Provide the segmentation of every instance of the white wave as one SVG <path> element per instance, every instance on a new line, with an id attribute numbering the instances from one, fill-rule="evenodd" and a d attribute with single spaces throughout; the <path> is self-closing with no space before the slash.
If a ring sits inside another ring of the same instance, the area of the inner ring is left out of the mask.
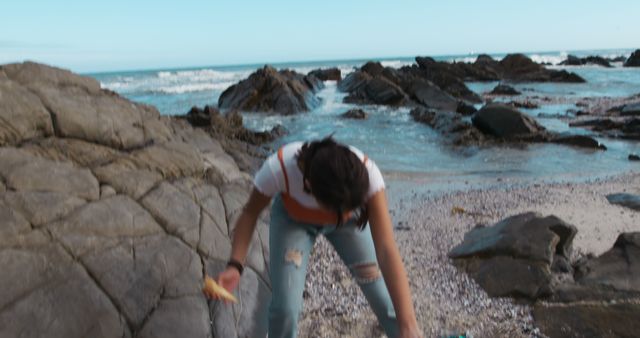
<path id="1" fill-rule="evenodd" d="M 476 61 L 477 57 L 478 56 L 466 56 L 468 57 L 463 57 L 455 58 L 451 60 L 446 60 L 450 62 L 452 61 L 455 62 L 472 63 Z"/>
<path id="2" fill-rule="evenodd" d="M 158 72 L 157 75 L 159 78 L 167 78 L 172 76 L 172 72 L 162 71 L 160 72 Z"/>
<path id="3" fill-rule="evenodd" d="M 151 91 L 158 92 L 168 94 L 180 94 L 189 92 L 212 91 L 223 90 L 234 84 L 234 82 L 223 82 L 221 83 L 194 83 L 175 85 L 177 86 L 161 87 L 153 89 Z"/>
<path id="4" fill-rule="evenodd" d="M 538 63 L 548 63 L 552 65 L 557 65 L 567 59 L 568 53 L 566 52 L 562 52 L 556 55 L 548 55 L 532 54 L 528 56 L 535 62 Z"/>
<path id="5" fill-rule="evenodd" d="M 389 60 L 385 61 L 381 61 L 382 66 L 387 67 L 396 68 L 400 68 L 404 66 L 409 66 L 413 64 L 413 61 L 390 60 Z"/>

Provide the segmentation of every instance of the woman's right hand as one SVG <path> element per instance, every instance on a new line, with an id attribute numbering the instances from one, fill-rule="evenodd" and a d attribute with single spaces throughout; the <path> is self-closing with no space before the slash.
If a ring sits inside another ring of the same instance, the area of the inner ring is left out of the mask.
<path id="1" fill-rule="evenodd" d="M 231 293 L 235 290 L 239 283 L 240 279 L 240 273 L 235 267 L 229 266 L 221 273 L 220 273 L 217 279 L 217 283 Z M 208 295 L 212 298 L 219 299 L 216 295 Z M 229 302 L 225 300 L 225 304 Z"/>

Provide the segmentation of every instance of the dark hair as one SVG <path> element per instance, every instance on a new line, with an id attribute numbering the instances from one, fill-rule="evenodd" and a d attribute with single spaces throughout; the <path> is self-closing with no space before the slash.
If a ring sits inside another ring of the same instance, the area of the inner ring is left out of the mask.
<path id="1" fill-rule="evenodd" d="M 337 213 L 337 227 L 341 226 L 343 222 L 343 213 L 349 211 L 356 211 L 356 224 L 363 230 L 368 221 L 368 210 L 366 202 L 366 196 L 369 189 L 369 177 L 368 172 L 362 160 L 346 146 L 335 141 L 331 135 L 323 139 L 304 143 L 302 147 L 297 154 L 296 158 L 302 166 L 303 180 L 308 181 L 310 185 L 310 190 L 303 181 L 305 192 L 310 193 L 321 203 Z"/>

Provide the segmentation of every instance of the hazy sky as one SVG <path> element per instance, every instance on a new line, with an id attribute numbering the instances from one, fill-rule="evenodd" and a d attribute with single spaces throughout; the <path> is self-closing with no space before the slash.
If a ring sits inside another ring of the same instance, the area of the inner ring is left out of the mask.
<path id="1" fill-rule="evenodd" d="M 374 0 L 273 1 L 263 0 L 185 0 L 181 1 L 115 0 L 104 1 L 74 0 L 2 0 L 0 20 L 0 63 L 34 60 L 68 68 L 81 72 L 94 71 L 294 61 L 423 55 L 461 54 L 483 52 L 543 51 L 621 48 L 640 48 L 640 0 L 593 1 L 589 0 L 517 0 L 378 1 Z"/>

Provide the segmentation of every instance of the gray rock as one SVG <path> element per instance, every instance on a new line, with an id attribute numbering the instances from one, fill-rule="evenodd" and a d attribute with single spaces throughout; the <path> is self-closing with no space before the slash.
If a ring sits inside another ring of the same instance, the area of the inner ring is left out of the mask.
<path id="1" fill-rule="evenodd" d="M 108 163 L 123 155 L 119 151 L 105 146 L 76 139 L 67 139 L 52 137 L 42 139 L 32 140 L 20 148 L 36 156 L 59 162 L 72 162 L 75 166 L 80 167 L 94 168 Z"/>
<path id="2" fill-rule="evenodd" d="M 89 170 L 75 167 L 70 163 L 56 162 L 39 158 L 22 151 L 9 148 L 2 148 L 0 151 L 0 158 L 2 158 L 4 163 L 0 165 L 0 175 L 4 176 L 5 182 L 8 187 L 15 190 L 24 191 L 57 192 L 71 195 L 88 200 L 95 200 L 99 198 L 99 188 L 98 181 Z"/>
<path id="3" fill-rule="evenodd" d="M 201 221 L 201 208 L 187 195 L 182 192 L 172 185 L 166 182 L 162 182 L 159 186 L 146 195 L 141 201 L 142 205 L 156 218 L 168 233 L 178 236 L 195 249 L 198 245 L 200 239 Z"/>
<path id="4" fill-rule="evenodd" d="M 640 232 L 626 233 L 620 234 L 613 246 L 614 247 L 597 258 L 589 260 L 584 264 L 578 267 L 575 276 L 576 281 L 584 285 L 604 285 L 620 291 L 632 291 L 640 293 Z"/>
<path id="5" fill-rule="evenodd" d="M 550 137 L 550 142 L 561 144 L 570 145 L 576 147 L 591 149 L 603 150 L 607 150 L 607 147 L 599 142 L 595 139 L 589 136 L 583 135 L 555 135 Z"/>
<path id="6" fill-rule="evenodd" d="M 454 97 L 427 80 L 420 80 L 412 83 L 408 93 L 414 99 L 419 103 L 431 108 L 452 112 L 457 110 L 458 102 Z"/>
<path id="7" fill-rule="evenodd" d="M 118 193 L 127 195 L 136 200 L 140 198 L 152 189 L 156 184 L 162 180 L 162 175 L 159 173 L 143 169 L 129 169 L 129 168 L 119 164 L 111 164 L 94 170 L 97 177 L 100 181 L 113 187 Z"/>
<path id="8" fill-rule="evenodd" d="M 1 180 L 0 183 L 0 193 L 2 193 L 6 191 L 6 188 L 3 182 Z"/>
<path id="9" fill-rule="evenodd" d="M 108 198 L 117 194 L 116 190 L 111 186 L 109 185 L 101 185 L 100 188 L 100 199 Z"/>
<path id="10" fill-rule="evenodd" d="M 341 113 L 341 117 L 351 119 L 367 119 L 369 114 L 363 110 L 361 109 L 351 109 L 346 112 L 342 114 Z"/>
<path id="11" fill-rule="evenodd" d="M 312 71 L 307 74 L 313 76 L 323 81 L 327 81 L 329 80 L 336 81 L 340 81 L 341 79 L 341 73 L 340 69 L 333 67 L 335 68 L 321 69 L 317 69 Z"/>
<path id="12" fill-rule="evenodd" d="M 153 141 L 157 142 L 167 140 L 170 134 L 165 125 L 160 123 L 158 111 L 150 107 L 133 103 L 112 92 L 101 90 L 99 84 L 95 80 L 78 76 L 66 71 L 32 63 L 6 65 L 2 67 L 8 77 L 20 83 L 38 96 L 53 116 L 53 123 L 58 137 L 75 138 L 123 149 L 130 149 L 142 146 Z"/>
<path id="13" fill-rule="evenodd" d="M 514 88 L 508 85 L 500 84 L 499 83 L 490 93 L 490 94 L 497 95 L 506 95 L 511 96 L 520 95 L 521 93 Z"/>
<path id="14" fill-rule="evenodd" d="M 37 227 L 44 225 L 61 218 L 65 216 L 77 208 L 85 204 L 86 201 L 75 196 L 54 192 L 42 192 L 33 191 L 29 192 L 8 192 L 4 194 L 4 200 L 12 209 L 20 212 L 29 222 L 32 226 Z"/>
<path id="15" fill-rule="evenodd" d="M 525 297 L 534 299 L 551 293 L 551 273 L 550 268 L 555 255 L 569 257 L 572 241 L 577 231 L 575 227 L 566 223 L 554 216 L 543 217 L 535 213 L 526 213 L 509 217 L 490 227 L 475 228 L 465 235 L 464 241 L 449 252 L 449 257 L 453 258 L 456 265 L 468 273 L 492 296 L 508 296 Z"/>
<path id="16" fill-rule="evenodd" d="M 237 333 L 237 337 L 265 337 L 267 330 L 267 319 L 268 307 L 271 297 L 271 293 L 269 287 L 251 270 L 247 268 L 241 279 L 236 295 L 240 304 L 235 304 L 231 307 L 215 301 L 210 301 L 210 310 L 213 316 L 213 330 L 214 336 L 221 336 L 233 338 Z M 214 277 L 224 270 L 226 264 L 222 261 L 212 260 L 208 260 L 206 270 L 207 274 Z"/>
<path id="17" fill-rule="evenodd" d="M 121 242 L 122 237 L 140 237 L 163 233 L 162 229 L 147 211 L 129 197 L 121 195 L 116 196 L 88 204 L 76 210 L 62 220 L 48 226 L 54 236 L 60 240 L 77 257 L 82 256 L 88 252 L 115 245 Z"/>
<path id="18" fill-rule="evenodd" d="M 305 76 L 289 70 L 278 71 L 270 66 L 265 66 L 252 74 L 246 79 L 228 88 L 219 96 L 218 103 L 221 110 L 234 109 L 246 111 L 269 112 L 275 112 L 287 115 L 307 111 L 320 104 L 320 100 L 314 93 L 323 86 L 321 81 L 312 76 Z"/>
<path id="19" fill-rule="evenodd" d="M 222 232 L 208 214 L 203 214 L 202 226 L 200 232 L 200 238 L 197 246 L 198 252 L 208 258 L 213 258 L 223 260 L 228 260 L 231 255 L 231 240 L 224 234 Z"/>
<path id="20" fill-rule="evenodd" d="M 28 220 L 21 214 L 6 204 L 6 202 L 0 199 L 0 218 L 2 221 L 0 224 L 0 237 L 7 238 L 17 234 L 26 232 L 31 230 L 31 226 Z"/>
<path id="21" fill-rule="evenodd" d="M 118 165 L 130 168 L 143 169 L 160 173 L 165 178 L 174 178 L 188 176 L 201 176 L 204 172 L 204 163 L 198 151 L 188 144 L 180 141 L 173 141 L 165 143 L 152 145 L 148 147 L 132 152 L 130 155 L 117 159 L 109 165 Z"/>
<path id="22" fill-rule="evenodd" d="M 606 196 L 607 200 L 612 204 L 617 204 L 640 212 L 640 196 L 632 194 L 626 193 L 617 193 L 615 194 L 611 194 Z"/>
<path id="23" fill-rule="evenodd" d="M 136 337 L 141 338 L 148 338 L 164 337 L 168 338 L 179 337 L 211 337 L 211 327 L 207 302 L 203 296 L 200 295 L 196 296 L 186 297 L 175 299 L 164 299 L 160 301 L 157 307 L 152 313 L 147 321 Z M 212 337 L 229 337 L 215 335 Z"/>
<path id="24" fill-rule="evenodd" d="M 481 108 L 472 119 L 473 124 L 484 133 L 501 138 L 510 138 L 531 136 L 540 133 L 546 129 L 540 125 L 531 117 L 510 106 L 499 104 L 488 104 Z"/>
<path id="25" fill-rule="evenodd" d="M 137 331 L 141 329 L 145 320 L 162 300 L 179 298 L 189 296 L 201 296 L 202 280 L 202 265 L 198 256 L 185 245 L 175 238 L 170 236 L 159 235 L 157 236 L 139 237 L 121 241 L 118 245 L 102 250 L 97 250 L 82 256 L 81 260 L 102 288 L 108 293 L 125 317 L 133 330 Z"/>
<path id="26" fill-rule="evenodd" d="M 15 145 L 34 138 L 50 136 L 54 133 L 50 114 L 37 96 L 15 82 L 5 79 L 0 79 L 0 122 L 0 146 Z"/>
<path id="27" fill-rule="evenodd" d="M 75 262 L 57 245 L 40 240 L 27 247 L 16 247 L 8 249 L 0 249 L 0 264 L 3 268 L 3 272 L 0 276 L 0 327 L 0 336 L 5 337 L 131 337 L 127 323 L 118 313 L 117 309 L 81 266 Z"/>
<path id="28" fill-rule="evenodd" d="M 603 302 L 599 304 L 583 304 L 579 303 L 563 304 L 536 303 L 533 309 L 533 314 L 536 324 L 546 336 L 551 338 L 580 337 L 636 337 L 640 329 L 640 322 L 637 318 L 640 314 L 640 305 L 636 303 L 611 303 Z"/>

